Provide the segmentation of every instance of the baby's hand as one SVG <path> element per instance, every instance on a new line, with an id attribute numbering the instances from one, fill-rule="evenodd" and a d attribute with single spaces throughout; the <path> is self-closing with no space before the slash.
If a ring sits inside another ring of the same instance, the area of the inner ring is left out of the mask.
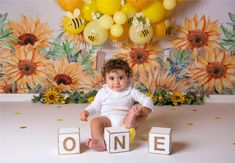
<path id="1" fill-rule="evenodd" d="M 84 111 L 80 113 L 80 120 L 83 121 L 87 121 L 88 115 L 89 117 L 89 112 L 88 111 Z"/>

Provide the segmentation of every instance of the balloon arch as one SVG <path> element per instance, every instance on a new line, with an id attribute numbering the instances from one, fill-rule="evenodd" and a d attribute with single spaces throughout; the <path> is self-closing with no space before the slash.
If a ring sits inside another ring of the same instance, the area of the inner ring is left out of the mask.
<path id="1" fill-rule="evenodd" d="M 86 42 L 93 45 L 101 45 L 109 38 L 115 41 L 123 41 L 128 37 L 134 44 L 144 44 L 150 41 L 154 37 L 158 39 L 162 39 L 171 34 L 172 28 L 172 24 L 169 18 L 172 12 L 175 8 L 178 2 L 184 1 L 182 0 L 68 0 L 55 0 L 61 8 L 66 11 L 66 15 L 63 18 L 63 26 L 64 30 L 70 34 L 82 34 Z"/>

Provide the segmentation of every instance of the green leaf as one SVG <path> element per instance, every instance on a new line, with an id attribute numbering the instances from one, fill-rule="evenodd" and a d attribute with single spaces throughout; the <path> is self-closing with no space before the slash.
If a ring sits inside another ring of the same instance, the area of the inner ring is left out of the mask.
<path id="1" fill-rule="evenodd" d="M 85 71 L 89 69 L 92 65 L 92 64 L 93 63 L 89 62 L 85 64 L 84 69 Z"/>
<path id="2" fill-rule="evenodd" d="M 230 47 L 229 47 L 228 51 L 232 52 L 235 51 L 235 45 L 234 45 Z"/>
<path id="3" fill-rule="evenodd" d="M 232 39 L 232 35 L 233 35 L 230 31 L 223 26 L 221 26 L 223 32 L 226 38 L 231 39 Z"/>
<path id="4" fill-rule="evenodd" d="M 235 23 L 235 14 L 234 14 L 230 12 L 229 13 L 229 17 L 231 21 Z"/>
<path id="5" fill-rule="evenodd" d="M 225 23 L 232 27 L 234 27 L 235 25 L 235 23 Z"/>
<path id="6" fill-rule="evenodd" d="M 230 46 L 234 44 L 235 44 L 235 41 L 234 40 L 230 40 L 225 39 L 221 40 L 224 42 L 220 43 L 224 46 Z"/>
<path id="7" fill-rule="evenodd" d="M 4 40 L 0 40 L 0 42 L 1 42 L 11 49 L 14 49 L 13 45 L 9 43 L 9 42 Z"/>
<path id="8" fill-rule="evenodd" d="M 15 42 L 17 42 L 18 39 L 16 37 L 12 36 L 9 36 L 6 38 Z"/>
<path id="9" fill-rule="evenodd" d="M 169 61 L 170 67 L 171 67 L 175 66 L 174 65 L 173 61 L 171 59 L 167 58 L 168 63 Z"/>
<path id="10" fill-rule="evenodd" d="M 7 13 L 6 13 L 0 16 L 0 23 L 3 23 L 7 18 Z"/>
<path id="11" fill-rule="evenodd" d="M 9 32 L 8 32 L 5 30 L 2 34 L 1 32 L 0 38 L 4 38 L 9 36 L 13 33 Z"/>

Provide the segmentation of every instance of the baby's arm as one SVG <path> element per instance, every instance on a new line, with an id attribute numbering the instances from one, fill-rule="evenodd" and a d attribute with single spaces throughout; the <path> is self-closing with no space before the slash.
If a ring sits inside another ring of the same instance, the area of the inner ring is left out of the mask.
<path id="1" fill-rule="evenodd" d="M 88 117 L 96 114 L 100 111 L 101 107 L 102 98 L 103 96 L 102 89 L 98 91 L 94 100 L 90 105 L 86 107 L 84 111 L 80 113 L 80 120 L 83 121 L 87 121 L 87 119 Z"/>
<path id="2" fill-rule="evenodd" d="M 134 88 L 133 87 L 131 94 L 134 100 L 136 101 L 140 104 L 141 104 L 142 107 L 138 109 L 138 111 L 140 115 L 145 117 L 152 112 L 153 106 L 154 108 L 151 98 L 142 93 L 138 90 Z"/>

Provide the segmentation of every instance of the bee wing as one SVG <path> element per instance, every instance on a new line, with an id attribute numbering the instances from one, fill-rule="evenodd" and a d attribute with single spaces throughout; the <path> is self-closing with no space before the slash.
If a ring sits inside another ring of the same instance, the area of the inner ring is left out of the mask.
<path id="1" fill-rule="evenodd" d="M 73 14 L 69 11 L 67 11 L 66 14 L 66 16 L 72 19 L 74 18 Z"/>
<path id="2" fill-rule="evenodd" d="M 73 13 L 74 17 L 78 17 L 80 14 L 80 10 L 79 9 L 75 9 Z"/>

